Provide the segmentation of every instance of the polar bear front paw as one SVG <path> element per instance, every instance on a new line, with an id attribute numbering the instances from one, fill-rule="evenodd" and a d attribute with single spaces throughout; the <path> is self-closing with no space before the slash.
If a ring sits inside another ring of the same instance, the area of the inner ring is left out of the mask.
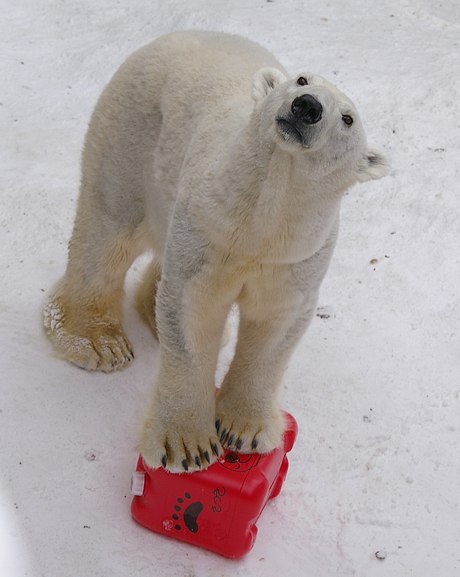
<path id="1" fill-rule="evenodd" d="M 215 424 L 217 433 L 220 441 L 223 447 L 237 451 L 241 453 L 268 453 L 281 445 L 281 439 L 284 429 L 284 423 L 281 412 L 278 409 L 271 412 L 257 417 L 255 411 L 246 411 L 240 406 L 237 411 L 232 411 L 226 410 L 218 401 L 216 415 L 217 420 Z"/>
<path id="2" fill-rule="evenodd" d="M 147 465 L 151 468 L 157 468 L 161 467 L 173 473 L 192 472 L 205 469 L 219 458 L 223 452 L 222 447 L 217 436 L 213 425 L 202 431 L 194 429 L 193 427 L 187 428 L 162 427 L 156 419 L 151 418 L 147 422 L 144 429 L 140 445 L 140 451 Z"/>

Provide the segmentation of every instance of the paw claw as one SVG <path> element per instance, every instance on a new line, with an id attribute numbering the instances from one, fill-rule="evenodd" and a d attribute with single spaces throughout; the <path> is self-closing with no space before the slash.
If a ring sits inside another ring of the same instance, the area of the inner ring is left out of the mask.
<path id="1" fill-rule="evenodd" d="M 220 392 L 217 398 L 215 419 L 220 423 L 220 440 L 223 445 L 244 454 L 256 452 L 260 454 L 268 453 L 280 445 L 285 424 L 282 413 L 277 407 L 269 408 L 255 408 L 255 403 L 249 398 L 243 402 L 239 396 L 237 400 L 233 400 L 229 393 Z"/>
<path id="2" fill-rule="evenodd" d="M 145 423 L 139 449 L 147 466 L 153 469 L 160 467 L 173 473 L 191 472 L 202 470 L 213 464 L 220 455 L 220 446 L 214 430 L 214 422 L 208 423 L 206 428 L 202 430 L 197 426 L 193 428 L 193 422 L 189 430 L 185 426 L 179 429 L 170 423 L 176 422 L 172 415 L 165 418 L 166 424 L 162 424 L 162 418 L 154 411 Z"/>

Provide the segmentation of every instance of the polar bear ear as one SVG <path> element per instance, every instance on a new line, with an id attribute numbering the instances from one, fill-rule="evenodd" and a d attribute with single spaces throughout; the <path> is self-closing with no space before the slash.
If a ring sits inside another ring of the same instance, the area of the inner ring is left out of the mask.
<path id="1" fill-rule="evenodd" d="M 287 79 L 281 71 L 275 68 L 269 67 L 264 67 L 257 71 L 253 77 L 252 86 L 252 91 L 251 95 L 253 100 L 257 103 L 262 101 L 269 93 L 273 89 L 278 85 L 286 81 Z"/>
<path id="2" fill-rule="evenodd" d="M 374 180 L 379 179 L 387 175 L 391 167 L 391 162 L 389 156 L 381 149 L 377 146 L 372 144 L 368 144 L 367 149 L 358 166 L 357 177 L 358 182 L 365 182 L 369 180 Z"/>

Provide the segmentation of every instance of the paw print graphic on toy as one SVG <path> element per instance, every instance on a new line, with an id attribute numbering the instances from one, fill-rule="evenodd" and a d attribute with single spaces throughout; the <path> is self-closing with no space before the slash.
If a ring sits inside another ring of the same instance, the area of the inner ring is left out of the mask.
<path id="1" fill-rule="evenodd" d="M 172 519 L 176 522 L 174 525 L 174 529 L 178 531 L 182 530 L 181 522 L 183 522 L 186 528 L 193 533 L 197 533 L 199 528 L 197 521 L 198 518 L 203 509 L 203 504 L 199 501 L 188 503 L 191 499 L 191 495 L 186 491 L 183 498 L 178 496 L 176 504 L 174 507 L 174 512 L 172 515 Z"/>

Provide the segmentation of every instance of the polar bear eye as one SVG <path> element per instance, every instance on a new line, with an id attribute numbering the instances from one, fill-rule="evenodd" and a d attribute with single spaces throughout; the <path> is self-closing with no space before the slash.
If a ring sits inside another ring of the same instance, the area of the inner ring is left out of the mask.
<path id="1" fill-rule="evenodd" d="M 347 115 L 343 115 L 342 118 L 343 122 L 348 126 L 351 126 L 353 123 L 353 118 L 351 116 Z"/>
<path id="2" fill-rule="evenodd" d="M 308 85 L 308 82 L 306 78 L 304 77 L 299 77 L 297 81 L 297 84 L 302 86 L 307 85 Z"/>

